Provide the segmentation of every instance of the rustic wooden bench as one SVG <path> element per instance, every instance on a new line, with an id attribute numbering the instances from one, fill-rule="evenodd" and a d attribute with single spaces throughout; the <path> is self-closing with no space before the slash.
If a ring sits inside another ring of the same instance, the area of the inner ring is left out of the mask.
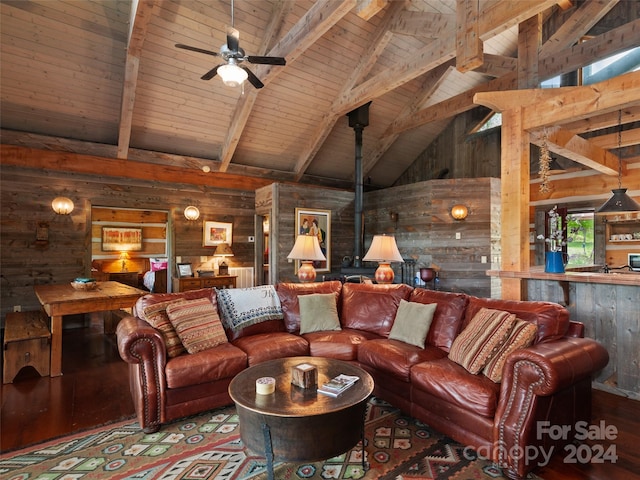
<path id="1" fill-rule="evenodd" d="M 10 312 L 6 315 L 3 348 L 4 352 L 3 369 L 3 383 L 11 383 L 23 367 L 31 366 L 42 376 L 50 376 L 50 362 L 51 334 L 47 325 L 48 317 L 41 311 Z"/>

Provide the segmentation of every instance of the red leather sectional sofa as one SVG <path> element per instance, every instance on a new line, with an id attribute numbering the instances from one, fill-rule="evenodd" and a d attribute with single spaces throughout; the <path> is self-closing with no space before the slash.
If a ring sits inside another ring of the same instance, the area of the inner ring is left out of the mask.
<path id="1" fill-rule="evenodd" d="M 162 334 L 145 321 L 143 311 L 149 305 L 180 299 L 209 298 L 216 306 L 216 290 L 208 289 L 170 294 L 149 294 L 139 300 L 132 316 L 124 318 L 118 325 L 117 336 L 120 355 L 130 366 L 130 387 L 140 425 L 147 432 L 157 431 L 164 422 L 233 403 L 226 390 L 232 378 L 246 367 L 275 358 L 305 355 L 331 357 L 357 363 L 371 374 L 375 381 L 375 394 L 414 417 L 498 463 L 510 478 L 522 478 L 542 461 L 541 452 L 560 451 L 570 438 L 552 440 L 549 435 L 540 434 L 540 422 L 570 426 L 571 432 L 579 421 L 590 422 L 591 376 L 608 363 L 608 353 L 598 342 L 583 337 L 583 325 L 569 320 L 567 309 L 555 303 L 498 300 L 410 287 L 404 284 L 382 285 L 343 283 L 332 281 L 312 284 L 282 283 L 275 286 L 283 312 L 283 319 L 265 321 L 237 331 L 226 330 L 229 342 L 194 354 L 184 353 L 169 359 Z M 519 349 L 509 355 L 505 364 L 501 383 L 496 383 L 482 374 L 473 375 L 447 357 L 455 339 L 482 307 L 514 313 L 520 319 L 535 323 L 538 329 L 533 345 Z M 388 338 L 401 300 L 437 305 L 423 348 Z M 341 329 L 300 334 L 300 314 L 298 296 L 313 293 L 333 293 L 336 297 Z"/>

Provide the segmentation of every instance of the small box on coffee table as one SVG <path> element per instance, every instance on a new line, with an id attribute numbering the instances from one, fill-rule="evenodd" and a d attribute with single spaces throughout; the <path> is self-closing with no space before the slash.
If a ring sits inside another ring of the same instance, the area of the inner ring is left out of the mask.
<path id="1" fill-rule="evenodd" d="M 303 363 L 292 367 L 291 378 L 291 382 L 292 384 L 302 388 L 317 388 L 317 370 L 315 366 L 308 363 Z"/>

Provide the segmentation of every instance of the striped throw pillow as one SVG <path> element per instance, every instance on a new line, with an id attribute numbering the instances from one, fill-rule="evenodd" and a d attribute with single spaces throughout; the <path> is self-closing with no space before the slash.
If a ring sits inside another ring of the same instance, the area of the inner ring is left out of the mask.
<path id="1" fill-rule="evenodd" d="M 206 350 L 227 342 L 227 338 L 219 317 L 217 310 L 208 298 L 199 298 L 192 300 L 187 300 L 169 305 L 167 308 L 167 314 L 187 352 L 191 354 Z"/>
<path id="2" fill-rule="evenodd" d="M 507 339 L 516 319 L 516 315 L 504 311 L 482 308 L 474 317 L 463 331 L 457 336 L 452 345 L 449 354 L 449 358 L 462 366 L 472 374 L 478 374 Z"/>
<path id="3" fill-rule="evenodd" d="M 531 345 L 536 337 L 538 327 L 534 324 L 520 319 L 516 319 L 515 324 L 508 338 L 502 346 L 489 360 L 483 369 L 483 373 L 490 379 L 496 383 L 500 383 L 502 379 L 502 373 L 504 365 L 509 354 L 517 349 L 527 347 Z"/>
<path id="4" fill-rule="evenodd" d="M 176 300 L 160 302 L 146 306 L 143 310 L 145 321 L 160 332 L 164 340 L 168 358 L 172 358 L 187 352 L 176 332 L 174 327 L 168 317 L 166 311 L 167 306 L 178 301 Z"/>

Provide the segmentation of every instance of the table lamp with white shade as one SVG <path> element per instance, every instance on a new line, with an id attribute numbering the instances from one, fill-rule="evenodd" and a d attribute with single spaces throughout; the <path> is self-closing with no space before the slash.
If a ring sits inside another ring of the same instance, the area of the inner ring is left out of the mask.
<path id="1" fill-rule="evenodd" d="M 404 261 L 399 251 L 394 237 L 385 235 L 374 235 L 371 245 L 365 256 L 363 257 L 363 261 L 377 261 L 379 265 L 375 273 L 375 279 L 377 283 L 384 284 L 389 284 L 393 282 L 394 276 L 394 272 L 390 265 L 391 262 L 404 262 Z"/>
<path id="2" fill-rule="evenodd" d="M 313 235 L 298 235 L 292 249 L 287 258 L 301 261 L 301 265 L 298 271 L 298 277 L 301 282 L 313 282 L 316 278 L 316 272 L 312 262 L 317 261 L 324 261 L 326 258 L 320 247 L 317 236 Z"/>

